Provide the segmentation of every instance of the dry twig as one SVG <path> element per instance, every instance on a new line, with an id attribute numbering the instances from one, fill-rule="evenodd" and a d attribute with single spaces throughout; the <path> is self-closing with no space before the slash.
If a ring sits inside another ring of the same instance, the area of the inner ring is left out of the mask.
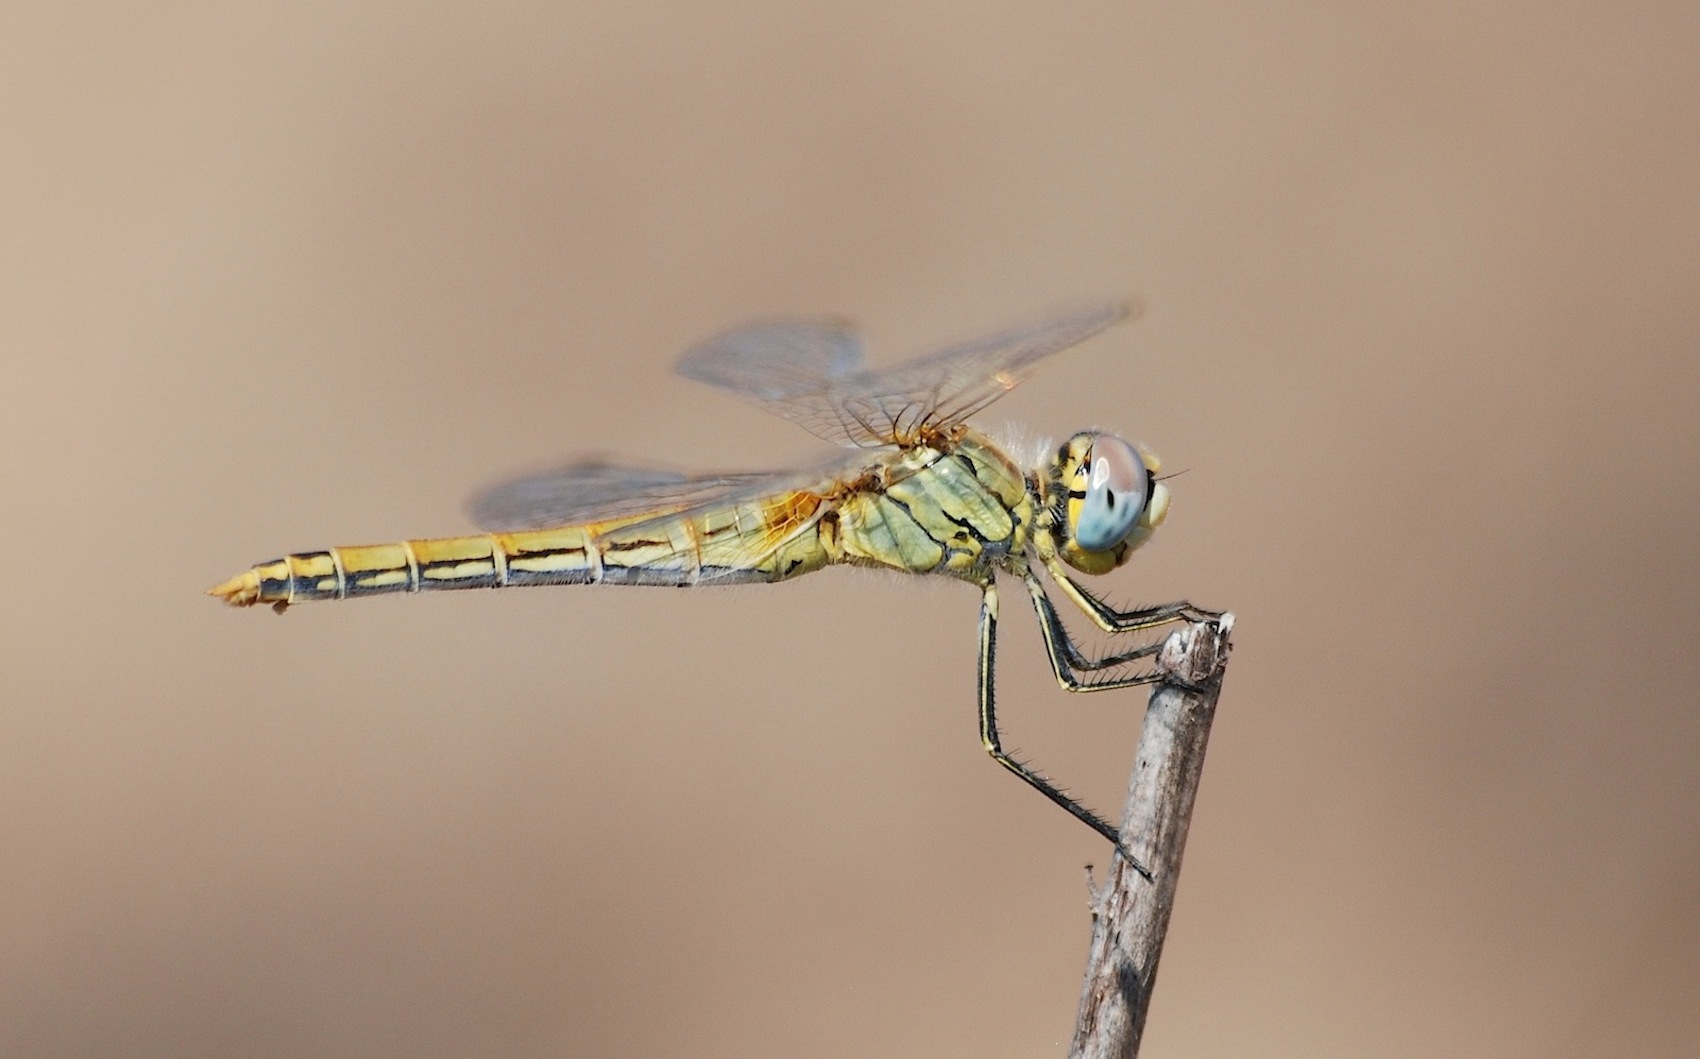
<path id="1" fill-rule="evenodd" d="M 1165 680 L 1153 691 L 1143 727 L 1120 832 L 1122 843 L 1152 871 L 1153 882 L 1144 881 L 1119 854 L 1114 857 L 1104 888 L 1095 895 L 1094 929 L 1075 1036 L 1069 1052 L 1071 1059 L 1132 1059 L 1137 1053 L 1173 903 L 1190 818 L 1230 644 L 1233 615 L 1225 614 L 1217 621 L 1191 624 L 1171 634 L 1158 658 Z"/>

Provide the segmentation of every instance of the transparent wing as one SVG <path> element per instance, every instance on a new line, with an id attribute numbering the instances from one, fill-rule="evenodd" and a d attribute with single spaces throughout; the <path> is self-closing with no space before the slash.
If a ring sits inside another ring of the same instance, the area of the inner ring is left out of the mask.
<path id="1" fill-rule="evenodd" d="M 841 483 L 852 482 L 874 463 L 865 452 L 810 466 L 778 471 L 719 474 L 692 474 L 653 468 L 624 466 L 596 458 L 496 483 L 475 494 L 466 504 L 469 516 L 480 529 L 499 532 L 549 528 L 647 516 L 669 518 L 712 507 L 735 504 L 754 497 L 806 489 L 825 495 Z"/>
<path id="2" fill-rule="evenodd" d="M 613 520 L 651 513 L 670 513 L 714 502 L 757 482 L 777 477 L 766 473 L 692 475 L 660 469 L 624 466 L 601 460 L 588 460 L 499 482 L 480 491 L 467 501 L 466 510 L 477 527 L 493 531 L 514 531 Z"/>
<path id="3" fill-rule="evenodd" d="M 911 443 L 924 433 L 961 423 L 1024 380 L 1044 358 L 1089 338 L 1134 312 L 1127 302 L 1093 304 L 1059 311 L 978 339 L 949 346 L 884 371 L 865 369 L 861 342 L 842 321 L 779 320 L 755 324 L 721 334 L 689 350 L 677 365 L 680 374 L 764 407 L 827 440 L 843 445 L 869 447 Z"/>

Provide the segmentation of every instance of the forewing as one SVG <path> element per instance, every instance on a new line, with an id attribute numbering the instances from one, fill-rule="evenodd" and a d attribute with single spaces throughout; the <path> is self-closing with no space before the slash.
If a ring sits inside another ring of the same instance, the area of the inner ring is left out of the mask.
<path id="1" fill-rule="evenodd" d="M 762 405 L 823 438 L 839 444 L 864 447 L 909 443 L 928 430 L 944 429 L 962 422 L 1023 381 L 1044 358 L 1078 343 L 1128 316 L 1133 308 L 1124 302 L 1085 305 L 1056 312 L 975 340 L 952 345 L 888 370 L 863 370 L 860 346 L 844 324 L 802 321 L 771 322 L 728 332 L 688 352 L 680 365 L 680 373 Z"/>
<path id="2" fill-rule="evenodd" d="M 729 393 L 765 405 L 828 389 L 834 381 L 860 370 L 864 356 L 861 341 L 845 320 L 780 319 L 754 323 L 722 333 L 686 351 L 676 367 L 680 374 Z"/>
<path id="3" fill-rule="evenodd" d="M 841 422 L 853 424 L 865 436 L 878 436 L 882 443 L 907 442 L 926 430 L 940 430 L 963 422 L 1029 377 L 1043 359 L 1085 340 L 1128 316 L 1131 310 L 1126 302 L 1085 306 L 1053 313 L 975 340 L 955 344 L 886 371 L 860 373 L 836 385 L 828 394 Z"/>
<path id="4" fill-rule="evenodd" d="M 624 466 L 601 460 L 588 460 L 538 473 L 511 478 L 478 491 L 467 503 L 467 510 L 475 525 L 489 531 L 514 531 L 615 520 L 651 513 L 671 513 L 709 503 L 774 476 L 766 473 L 718 474 L 690 474 L 650 468 Z"/>

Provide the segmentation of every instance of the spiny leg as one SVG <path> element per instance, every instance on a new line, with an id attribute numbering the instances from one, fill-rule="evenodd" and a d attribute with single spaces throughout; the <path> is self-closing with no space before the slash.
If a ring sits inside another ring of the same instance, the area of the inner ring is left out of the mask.
<path id="1" fill-rule="evenodd" d="M 980 623 L 979 685 L 979 715 L 982 746 L 992 758 L 1081 821 L 1111 841 L 1136 871 L 1149 881 L 1152 875 L 1123 845 L 1115 828 L 1057 787 L 1041 774 L 1015 759 L 1003 750 L 995 718 L 994 683 L 993 679 L 998 598 L 995 582 L 984 584 Z"/>
<path id="2" fill-rule="evenodd" d="M 1036 576 L 1028 574 L 1025 580 L 1037 614 L 1051 667 L 1059 683 L 1067 690 L 1074 692 L 1092 692 L 1155 683 L 1163 678 L 1157 673 L 1147 673 L 1085 681 L 1076 676 L 1074 671 L 1090 672 L 1111 668 L 1154 655 L 1161 650 L 1161 643 L 1142 644 L 1131 649 L 1095 659 L 1087 658 L 1079 650 Z"/>
<path id="3" fill-rule="evenodd" d="M 1221 616 L 1219 612 L 1206 610 L 1186 601 L 1182 601 L 1125 611 L 1118 610 L 1088 591 L 1072 579 L 1059 560 L 1051 559 L 1044 563 L 1054 582 L 1102 630 L 1109 633 L 1132 632 L 1182 621 L 1211 621 Z"/>

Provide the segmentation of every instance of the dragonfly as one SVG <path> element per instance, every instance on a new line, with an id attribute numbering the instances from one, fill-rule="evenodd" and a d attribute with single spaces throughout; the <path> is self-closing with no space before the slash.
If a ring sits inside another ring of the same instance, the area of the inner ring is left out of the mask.
<path id="1" fill-rule="evenodd" d="M 1079 647 L 1039 574 L 1111 639 L 1177 622 L 1212 620 L 1219 615 L 1184 601 L 1121 611 L 1084 587 L 1077 575 L 1100 575 L 1121 567 L 1164 521 L 1171 501 L 1156 455 L 1109 432 L 1082 430 L 1023 469 L 996 441 L 966 421 L 1026 379 L 1047 358 L 1098 334 L 1131 314 L 1129 304 L 1112 302 L 1074 306 L 883 369 L 868 368 L 858 334 L 844 320 L 776 319 L 732 329 L 691 348 L 678 363 L 678 373 L 770 411 L 850 451 L 810 468 L 758 473 L 692 474 L 592 460 L 501 482 L 475 495 L 467 507 L 480 534 L 298 552 L 257 565 L 208 590 L 237 608 L 269 603 L 279 613 L 296 604 L 403 592 L 573 584 L 685 586 L 783 581 L 838 564 L 954 578 L 979 588 L 978 719 L 981 744 L 992 759 L 1111 842 L 1149 880 L 1149 872 L 1125 849 L 1113 825 L 1004 748 L 993 697 L 999 573 L 1020 580 L 1031 600 L 1054 677 L 1069 692 L 1098 692 L 1158 682 L 1159 673 L 1127 669 L 1157 654 L 1161 644 L 1148 642 L 1094 655 Z"/>

